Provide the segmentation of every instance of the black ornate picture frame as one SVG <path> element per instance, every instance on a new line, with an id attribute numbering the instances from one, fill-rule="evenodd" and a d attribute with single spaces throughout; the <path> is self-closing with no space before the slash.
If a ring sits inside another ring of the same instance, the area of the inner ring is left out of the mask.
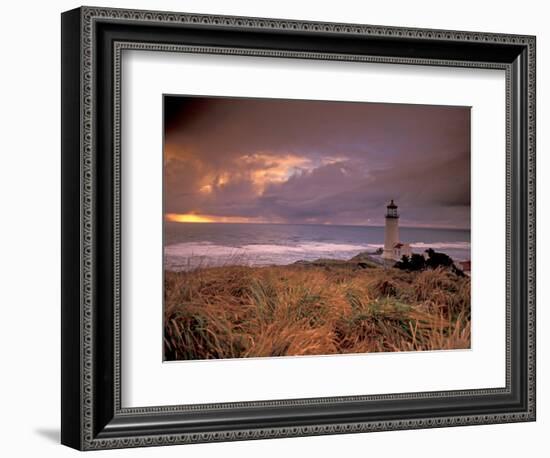
<path id="1" fill-rule="evenodd" d="M 528 421 L 535 421 L 535 37 L 530 36 L 237 17 L 82 7 L 62 14 L 62 444 L 84 450 L 408 429 Z M 128 49 L 158 51 L 331 60 L 454 67 L 500 69 L 506 71 L 506 211 L 506 384 L 504 388 L 359 396 L 130 408 L 121 406 L 120 221 L 120 128 L 121 52 Z"/>

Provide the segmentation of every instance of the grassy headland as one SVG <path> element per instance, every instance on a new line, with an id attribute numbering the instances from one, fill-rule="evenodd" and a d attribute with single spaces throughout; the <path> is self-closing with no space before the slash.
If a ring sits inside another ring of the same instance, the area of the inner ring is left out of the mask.
<path id="1" fill-rule="evenodd" d="M 366 257 L 359 257 L 348 261 L 321 260 L 284 266 L 256 267 L 233 266 L 204 268 L 188 272 L 165 271 L 165 359 L 172 360 L 337 354 L 393 351 L 410 351 L 470 348 L 470 278 L 458 275 L 448 268 L 427 269 L 418 272 L 382 267 Z"/>

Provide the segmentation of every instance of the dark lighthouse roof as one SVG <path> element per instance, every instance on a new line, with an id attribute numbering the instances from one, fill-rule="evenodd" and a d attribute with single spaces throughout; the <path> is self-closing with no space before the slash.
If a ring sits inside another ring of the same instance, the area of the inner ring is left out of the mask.
<path id="1" fill-rule="evenodd" d="M 387 205 L 387 208 L 390 209 L 390 208 L 393 209 L 397 209 L 397 205 L 395 205 L 393 198 L 390 203 L 390 204 Z"/>

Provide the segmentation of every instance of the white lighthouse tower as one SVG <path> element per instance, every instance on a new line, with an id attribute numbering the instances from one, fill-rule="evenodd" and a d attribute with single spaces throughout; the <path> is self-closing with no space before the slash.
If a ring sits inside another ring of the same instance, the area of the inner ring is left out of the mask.
<path id="1" fill-rule="evenodd" d="M 398 225 L 399 215 L 397 211 L 397 206 L 392 199 L 389 205 L 387 205 L 387 211 L 385 217 L 384 249 L 382 254 L 382 258 L 396 261 L 400 260 L 402 256 L 412 256 L 412 250 L 409 243 L 400 242 L 399 237 L 399 229 Z"/>
<path id="2" fill-rule="evenodd" d="M 385 217 L 384 249 L 383 252 L 382 257 L 386 259 L 395 259 L 395 248 L 399 243 L 399 229 L 398 225 L 399 217 L 396 206 L 392 198 L 391 203 L 387 205 L 387 211 Z"/>

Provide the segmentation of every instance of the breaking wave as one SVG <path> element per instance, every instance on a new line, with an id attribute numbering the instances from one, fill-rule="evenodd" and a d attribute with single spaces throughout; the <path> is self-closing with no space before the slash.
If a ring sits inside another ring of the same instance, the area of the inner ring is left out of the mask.
<path id="1" fill-rule="evenodd" d="M 302 260 L 309 261 L 321 258 L 346 260 L 362 252 L 373 253 L 382 248 L 384 244 L 364 244 L 306 241 L 289 244 L 272 244 L 268 243 L 246 244 L 239 246 L 231 246 L 204 241 L 205 242 L 183 242 L 167 245 L 164 250 L 166 268 L 173 270 L 187 270 L 199 267 L 208 267 L 228 265 L 280 265 L 289 264 Z M 411 244 L 413 251 L 420 253 L 429 248 L 445 252 L 454 258 L 460 260 L 469 259 L 470 242 L 438 242 L 432 243 L 416 242 Z"/>

